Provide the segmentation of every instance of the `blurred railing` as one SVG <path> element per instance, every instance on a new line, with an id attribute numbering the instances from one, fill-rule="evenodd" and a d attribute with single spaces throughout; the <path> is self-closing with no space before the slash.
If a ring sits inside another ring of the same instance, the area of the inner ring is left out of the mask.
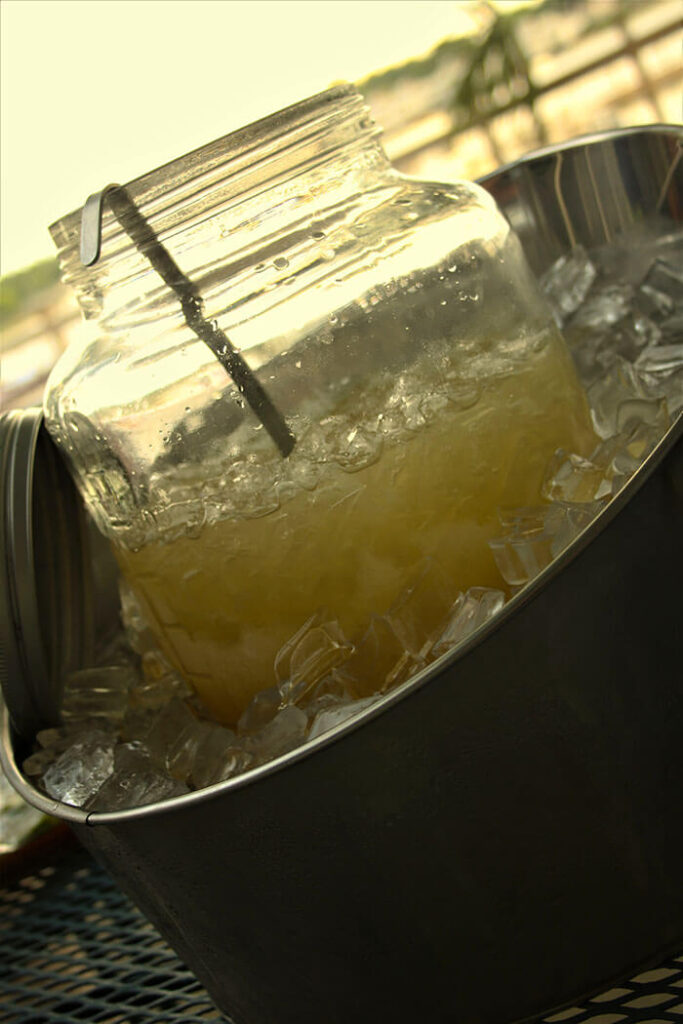
<path id="1" fill-rule="evenodd" d="M 463 46 L 441 47 L 441 59 L 411 62 L 401 80 L 392 74 L 374 76 L 360 84 L 380 124 L 385 125 L 384 144 L 395 165 L 405 173 L 431 178 L 456 177 L 474 179 L 536 148 L 598 130 L 659 122 L 680 123 L 683 118 L 683 22 L 679 0 L 656 0 L 652 2 L 596 4 L 589 2 L 551 3 L 492 21 L 478 42 L 462 40 Z M 392 123 L 392 110 L 402 111 L 400 123 Z M 410 92 L 420 98 L 410 106 Z"/>
<path id="2" fill-rule="evenodd" d="M 80 330 L 81 316 L 74 297 L 64 285 L 58 284 L 36 296 L 24 315 L 4 326 L 0 334 L 0 412 L 19 407 L 41 404 L 45 381 L 55 361 Z"/>

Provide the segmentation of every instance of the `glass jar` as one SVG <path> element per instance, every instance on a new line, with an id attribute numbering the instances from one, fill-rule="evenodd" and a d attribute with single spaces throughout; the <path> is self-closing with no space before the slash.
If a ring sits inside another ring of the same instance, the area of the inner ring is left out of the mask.
<path id="1" fill-rule="evenodd" d="M 83 344 L 66 352 L 50 377 L 45 403 L 47 425 L 68 458 L 87 506 L 113 548 L 163 650 L 219 719 L 234 722 L 255 692 L 273 685 L 274 664 L 287 640 L 320 610 L 347 651 L 431 571 L 456 588 L 503 585 L 487 544 L 497 529 L 497 507 L 538 503 L 544 466 L 556 447 L 584 452 L 592 438 L 586 404 L 565 349 L 511 230 L 488 194 L 475 184 L 422 182 L 403 177 L 391 167 L 360 93 L 344 85 L 287 109 L 129 183 L 127 193 L 191 292 L 195 319 L 117 213 L 106 209 L 102 221 L 102 256 L 88 268 L 79 259 L 80 210 L 52 225 L 64 279 L 75 288 L 91 333 Z M 285 432 L 284 442 L 213 344 L 197 329 L 196 318 L 238 358 Z M 434 582 L 427 584 L 423 629 L 429 633 Z"/>

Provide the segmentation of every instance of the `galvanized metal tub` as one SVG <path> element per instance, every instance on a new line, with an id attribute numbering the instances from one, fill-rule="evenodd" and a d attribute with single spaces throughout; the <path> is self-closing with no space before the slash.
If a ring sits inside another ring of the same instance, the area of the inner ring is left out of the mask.
<path id="1" fill-rule="evenodd" d="M 585 535 L 456 653 L 438 662 L 351 724 L 240 778 L 167 803 L 114 814 L 90 813 L 55 804 L 34 790 L 17 769 L 24 751 L 4 715 L 1 759 L 13 784 L 31 803 L 66 820 L 157 927 L 236 1024 L 416 1024 L 500 1024 L 540 1014 L 602 988 L 683 944 L 683 819 L 680 796 L 683 767 L 680 614 L 683 490 L 683 421 L 681 417 L 633 480 Z M 485 180 L 516 228 L 537 272 L 574 243 L 597 244 L 637 219 L 656 216 L 664 227 L 683 220 L 680 131 L 659 127 L 604 134 L 522 160 Z"/>

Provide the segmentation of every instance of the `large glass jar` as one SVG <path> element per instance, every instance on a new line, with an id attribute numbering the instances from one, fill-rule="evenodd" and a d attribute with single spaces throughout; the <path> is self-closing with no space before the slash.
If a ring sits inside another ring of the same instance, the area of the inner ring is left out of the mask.
<path id="1" fill-rule="evenodd" d="M 562 340 L 555 329 L 513 233 L 488 194 L 474 184 L 419 182 L 399 175 L 389 163 L 360 93 L 343 85 L 246 128 L 128 184 L 126 192 L 192 292 L 195 317 L 235 350 L 285 428 L 285 443 L 203 336 L 146 248 L 105 206 L 100 260 L 88 268 L 79 259 L 80 210 L 52 226 L 65 281 L 73 285 L 92 331 L 86 343 L 67 351 L 50 378 L 45 404 L 48 427 L 66 454 L 94 520 L 108 537 L 163 649 L 218 717 L 233 722 L 256 691 L 273 685 L 274 662 L 283 644 L 321 608 L 350 648 L 431 566 L 458 587 L 503 585 L 486 542 L 496 531 L 497 507 L 537 503 L 544 466 L 556 447 L 582 452 L 592 439 L 587 408 Z M 430 629 L 427 599 L 424 628 Z"/>

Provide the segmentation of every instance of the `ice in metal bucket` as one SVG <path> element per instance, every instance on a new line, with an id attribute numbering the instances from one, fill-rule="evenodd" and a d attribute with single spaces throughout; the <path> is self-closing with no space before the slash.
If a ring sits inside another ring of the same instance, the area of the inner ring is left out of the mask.
<path id="1" fill-rule="evenodd" d="M 374 618 L 361 642 L 354 646 L 325 611 L 310 618 L 282 648 L 274 663 L 275 686 L 264 686 L 243 715 L 236 733 L 210 720 L 210 715 L 156 649 L 131 591 L 122 586 L 122 606 L 129 651 L 128 663 L 75 673 L 67 682 L 63 708 L 65 724 L 55 743 L 30 756 L 26 770 L 44 772 L 42 784 L 50 795 L 76 805 L 109 811 L 156 801 L 227 779 L 278 757 L 352 719 L 434 659 L 449 652 L 502 609 L 507 595 L 491 588 L 470 588 L 465 594 L 430 561 L 387 615 Z M 572 543 L 624 486 L 663 437 L 683 402 L 683 344 L 663 329 L 683 317 L 683 288 L 680 275 L 671 261 L 674 242 L 683 253 L 683 234 L 666 240 L 662 254 L 652 245 L 648 264 L 636 279 L 616 246 L 590 253 L 579 247 L 557 260 L 544 276 L 544 287 L 564 327 L 589 396 L 595 428 L 602 439 L 588 458 L 559 449 L 547 467 L 543 490 L 546 505 L 499 510 L 501 533 L 490 545 L 501 574 L 513 593 L 532 580 Z M 67 738 L 75 720 L 107 720 L 112 730 L 105 741 L 88 742 L 76 731 L 70 748 Z M 650 318 L 646 339 L 628 349 L 623 338 L 643 316 L 644 295 Z M 367 692 L 367 678 L 375 679 L 373 692 Z"/>

